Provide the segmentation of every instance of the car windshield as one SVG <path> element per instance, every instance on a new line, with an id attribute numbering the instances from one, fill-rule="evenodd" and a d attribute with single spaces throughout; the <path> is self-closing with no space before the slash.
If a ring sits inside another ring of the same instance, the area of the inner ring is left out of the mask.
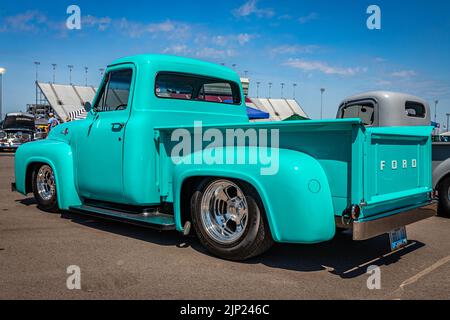
<path id="1" fill-rule="evenodd" d="M 3 129 L 23 129 L 34 130 L 35 126 L 34 118 L 23 116 L 6 116 L 2 126 Z"/>

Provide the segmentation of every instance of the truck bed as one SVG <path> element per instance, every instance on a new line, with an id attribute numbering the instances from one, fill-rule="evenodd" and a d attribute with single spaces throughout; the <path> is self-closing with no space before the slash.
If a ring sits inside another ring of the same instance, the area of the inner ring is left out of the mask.
<path id="1" fill-rule="evenodd" d="M 392 214 L 398 212 L 403 208 L 410 208 L 428 203 L 432 192 L 431 175 L 431 160 L 427 156 L 431 146 L 431 127 L 397 128 L 365 128 L 359 119 L 344 119 L 340 120 L 314 121 L 304 121 L 207 125 L 202 127 L 203 131 L 212 128 L 220 130 L 232 129 L 279 130 L 279 148 L 297 151 L 308 155 L 317 160 L 326 172 L 333 199 L 334 214 L 341 217 L 351 205 L 361 205 L 361 220 L 370 219 L 385 214 Z M 170 134 L 181 127 L 160 127 L 155 129 L 160 145 L 160 174 L 164 174 L 162 190 L 170 198 L 170 173 L 173 167 L 170 156 L 174 143 L 170 141 Z M 194 126 L 187 126 L 182 128 L 194 133 Z"/>

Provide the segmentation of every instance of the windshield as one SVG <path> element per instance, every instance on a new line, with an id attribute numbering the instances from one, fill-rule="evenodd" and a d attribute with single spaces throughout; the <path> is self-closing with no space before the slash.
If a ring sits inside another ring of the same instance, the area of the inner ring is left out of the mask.
<path id="1" fill-rule="evenodd" d="M 24 116 L 7 116 L 4 121 L 2 127 L 4 129 L 26 129 L 34 131 L 35 125 L 34 118 L 32 118 Z"/>

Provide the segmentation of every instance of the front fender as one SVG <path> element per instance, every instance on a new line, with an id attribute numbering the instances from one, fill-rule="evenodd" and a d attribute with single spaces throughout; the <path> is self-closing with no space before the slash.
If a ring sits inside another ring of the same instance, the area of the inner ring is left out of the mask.
<path id="1" fill-rule="evenodd" d="M 438 165 L 433 171 L 433 188 L 437 190 L 437 188 L 444 177 L 450 174 L 450 159 L 447 159 Z"/>
<path id="2" fill-rule="evenodd" d="M 28 167 L 35 163 L 46 163 L 53 169 L 57 190 L 58 203 L 61 210 L 68 210 L 70 206 L 81 205 L 81 201 L 76 191 L 74 180 L 74 173 L 73 156 L 71 148 L 67 143 L 55 140 L 48 139 L 29 143 L 22 145 L 17 151 L 15 157 L 15 175 L 17 191 L 26 195 L 26 175 Z"/>
<path id="3" fill-rule="evenodd" d="M 180 232 L 183 228 L 181 218 L 180 196 L 184 181 L 193 177 L 218 177 L 242 180 L 253 186 L 260 195 L 266 214 L 273 239 L 278 242 L 295 243 L 316 243 L 330 240 L 334 237 L 336 228 L 331 193 L 328 180 L 324 170 L 317 160 L 306 154 L 291 150 L 279 149 L 279 171 L 274 175 L 261 175 L 261 165 L 222 164 L 216 165 L 197 164 L 193 165 L 181 164 L 176 165 L 173 171 L 173 189 L 176 227 Z"/>

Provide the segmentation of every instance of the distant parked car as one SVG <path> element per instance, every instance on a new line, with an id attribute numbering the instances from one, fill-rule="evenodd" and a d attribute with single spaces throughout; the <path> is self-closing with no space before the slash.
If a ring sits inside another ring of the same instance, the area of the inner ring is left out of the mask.
<path id="1" fill-rule="evenodd" d="M 11 150 L 16 150 L 19 146 L 23 144 L 34 140 L 35 125 L 35 121 L 34 116 L 28 114 L 20 113 L 11 113 L 6 115 L 5 119 L 2 124 L 0 128 L 0 151 Z"/>

